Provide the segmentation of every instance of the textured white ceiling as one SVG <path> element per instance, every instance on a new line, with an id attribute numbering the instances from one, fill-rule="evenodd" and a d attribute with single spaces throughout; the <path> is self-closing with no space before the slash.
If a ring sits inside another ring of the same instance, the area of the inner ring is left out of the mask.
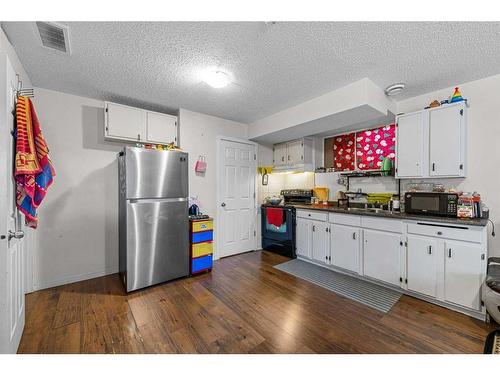
<path id="1" fill-rule="evenodd" d="M 78 95 L 171 112 L 181 107 L 226 118 L 249 123 L 367 76 L 382 88 L 394 82 L 407 82 L 407 90 L 397 100 L 491 75 L 500 73 L 500 23 L 404 23 L 390 22 L 354 23 L 279 22 L 275 24 L 260 22 L 170 22 L 157 23 L 117 22 L 62 22 L 70 27 L 71 57 L 40 46 L 33 22 L 3 22 L 2 26 L 18 54 L 34 85 Z M 208 67 L 218 67 L 232 75 L 234 84 L 222 89 L 212 89 L 201 81 L 201 72 Z"/>

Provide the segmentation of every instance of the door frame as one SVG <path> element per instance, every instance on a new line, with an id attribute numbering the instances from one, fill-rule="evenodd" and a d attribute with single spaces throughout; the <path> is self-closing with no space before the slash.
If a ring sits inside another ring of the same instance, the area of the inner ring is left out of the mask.
<path id="1" fill-rule="evenodd" d="M 253 221 L 254 233 L 257 233 L 256 223 L 257 225 L 257 192 L 257 159 L 258 143 L 248 140 L 239 138 L 222 136 L 216 136 L 216 187 L 216 209 L 214 221 L 215 226 L 214 230 L 215 232 L 215 244 L 213 257 L 214 261 L 220 259 L 220 238 L 221 240 L 219 226 L 221 214 L 220 210 L 221 210 L 220 182 L 218 178 L 221 168 L 221 162 L 220 153 L 222 141 L 226 141 L 250 145 L 254 147 L 254 165 L 253 174 L 255 182 L 254 187 L 254 210 Z M 254 250 L 257 250 L 257 239 L 254 235 Z"/>

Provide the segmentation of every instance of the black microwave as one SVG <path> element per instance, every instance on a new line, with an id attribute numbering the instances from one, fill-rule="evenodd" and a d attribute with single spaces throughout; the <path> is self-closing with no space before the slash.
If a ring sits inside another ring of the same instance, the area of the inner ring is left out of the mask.
<path id="1" fill-rule="evenodd" d="M 405 203 L 405 212 L 409 214 L 435 215 L 440 216 L 456 217 L 457 215 L 458 195 L 454 193 L 434 192 L 406 192 L 404 201 Z"/>

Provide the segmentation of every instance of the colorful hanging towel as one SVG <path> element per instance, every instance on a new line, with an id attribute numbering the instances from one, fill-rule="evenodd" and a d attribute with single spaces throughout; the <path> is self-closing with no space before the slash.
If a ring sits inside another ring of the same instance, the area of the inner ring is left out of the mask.
<path id="1" fill-rule="evenodd" d="M 16 146 L 15 169 L 16 193 L 16 203 L 18 208 L 25 216 L 26 224 L 31 227 L 36 228 L 38 222 L 37 209 L 44 198 L 47 190 L 52 183 L 55 172 L 48 155 L 48 148 L 42 134 L 37 116 L 30 98 L 19 96 L 16 109 Z"/>

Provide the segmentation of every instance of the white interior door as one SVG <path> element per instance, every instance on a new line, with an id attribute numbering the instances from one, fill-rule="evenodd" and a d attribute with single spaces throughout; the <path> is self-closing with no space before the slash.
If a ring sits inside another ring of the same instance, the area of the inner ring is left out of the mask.
<path id="1" fill-rule="evenodd" d="M 25 311 L 24 287 L 25 279 L 25 263 L 24 247 L 22 241 L 22 225 L 15 204 L 15 191 L 13 177 L 13 160 L 14 144 L 11 134 L 14 124 L 13 112 L 15 104 L 16 77 L 13 67 L 5 54 L 1 53 L 0 72 L 1 92 L 0 117 L 0 139 L 2 143 L 0 147 L 0 276 L 0 353 L 16 353 L 24 327 Z"/>
<path id="2" fill-rule="evenodd" d="M 218 256 L 223 257 L 249 251 L 255 249 L 255 224 L 256 218 L 255 195 L 256 165 L 256 145 L 237 141 L 221 139 L 218 148 L 219 156 L 218 181 L 218 217 L 216 231 L 218 231 Z"/>

